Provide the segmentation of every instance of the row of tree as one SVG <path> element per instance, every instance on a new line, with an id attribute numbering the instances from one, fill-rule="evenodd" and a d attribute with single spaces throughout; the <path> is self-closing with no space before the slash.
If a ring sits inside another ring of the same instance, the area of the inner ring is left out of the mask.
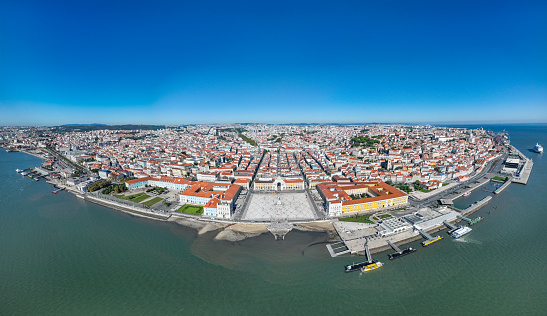
<path id="1" fill-rule="evenodd" d="M 379 143 L 379 141 L 375 139 L 372 139 L 367 136 L 356 136 L 351 139 L 350 143 L 352 147 L 371 147 L 375 145 L 373 144 Z"/>
<path id="2" fill-rule="evenodd" d="M 108 180 L 102 180 L 104 181 L 99 181 L 94 183 L 88 187 L 88 191 L 93 192 L 106 187 L 110 186 L 111 182 Z"/>
<path id="3" fill-rule="evenodd" d="M 117 193 L 121 193 L 127 191 L 127 187 L 126 187 L 125 183 L 121 183 L 123 184 L 112 185 L 102 190 L 103 195 L 104 194 Z"/>

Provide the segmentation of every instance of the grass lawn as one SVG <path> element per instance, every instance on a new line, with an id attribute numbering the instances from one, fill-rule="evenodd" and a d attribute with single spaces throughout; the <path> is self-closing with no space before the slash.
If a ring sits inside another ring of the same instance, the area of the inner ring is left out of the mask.
<path id="1" fill-rule="evenodd" d="M 144 200 L 150 197 L 149 195 L 145 194 L 140 194 L 142 195 L 129 199 L 132 201 L 136 203 L 139 203 Z"/>
<path id="2" fill-rule="evenodd" d="M 426 193 L 432 192 L 430 190 L 424 189 L 420 189 L 419 191 Z"/>
<path id="3" fill-rule="evenodd" d="M 448 183 L 443 183 L 442 186 L 446 186 L 450 184 Z"/>
<path id="4" fill-rule="evenodd" d="M 119 194 L 121 195 L 114 195 L 115 197 L 127 200 L 132 200 L 143 195 L 145 195 L 145 193 L 137 193 L 137 194 L 126 196 Z"/>
<path id="5" fill-rule="evenodd" d="M 201 215 L 204 211 L 204 210 L 203 206 L 187 204 L 178 209 L 177 212 L 199 215 Z"/>
<path id="6" fill-rule="evenodd" d="M 491 179 L 493 180 L 501 181 L 505 182 L 507 179 L 508 178 L 496 176 Z"/>
<path id="7" fill-rule="evenodd" d="M 356 216 L 345 218 L 339 218 L 340 221 L 352 222 L 369 223 L 374 223 L 369 219 L 371 215 L 366 215 L 364 216 Z"/>
<path id="8" fill-rule="evenodd" d="M 141 203 L 144 205 L 151 206 L 161 201 L 162 200 L 164 199 L 159 197 L 154 197 L 154 198 L 148 201 Z"/>
<path id="9" fill-rule="evenodd" d="M 387 214 L 382 214 L 384 215 L 380 215 L 379 218 L 381 219 L 393 217 L 391 215 Z"/>

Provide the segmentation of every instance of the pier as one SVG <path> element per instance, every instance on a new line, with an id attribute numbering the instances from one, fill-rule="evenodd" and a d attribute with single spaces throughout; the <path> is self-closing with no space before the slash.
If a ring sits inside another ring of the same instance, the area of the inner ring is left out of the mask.
<path id="1" fill-rule="evenodd" d="M 366 242 L 364 246 L 367 260 L 367 262 L 373 262 L 373 260 L 368 246 L 368 242 Z"/>
<path id="2" fill-rule="evenodd" d="M 399 248 L 389 240 L 386 240 L 387 244 L 393 248 L 397 253 L 401 253 L 402 252 L 400 248 Z"/>
<path id="3" fill-rule="evenodd" d="M 474 203 L 470 206 L 461 212 L 461 214 L 466 215 L 464 214 L 469 214 L 476 211 L 488 203 L 492 198 L 491 196 L 488 196 Z"/>
<path id="4" fill-rule="evenodd" d="M 266 227 L 275 238 L 277 240 L 284 240 L 285 235 L 292 230 L 293 226 L 294 225 L 290 224 L 287 220 L 273 220 L 270 224 L 266 225 Z"/>
<path id="5" fill-rule="evenodd" d="M 519 176 L 514 178 L 513 177 L 512 182 L 526 185 L 531 172 L 533 166 L 533 162 L 532 160 L 525 157 L 526 161 L 524 165 L 518 175 Z"/>
<path id="6" fill-rule="evenodd" d="M 440 236 L 433 237 L 426 232 L 420 229 L 418 229 L 418 232 L 427 240 L 422 242 L 422 246 L 427 246 L 430 244 L 442 239 L 442 237 Z"/>
<path id="7" fill-rule="evenodd" d="M 38 182 L 40 178 L 45 178 L 49 173 L 40 168 L 36 167 L 37 168 L 32 168 L 22 169 L 24 170 L 17 169 L 16 172 L 17 172 L 24 176 L 27 176 L 32 179 Z"/>
<path id="8" fill-rule="evenodd" d="M 412 253 L 416 251 L 416 249 L 409 247 L 403 250 L 402 250 L 389 240 L 386 240 L 387 244 L 393 248 L 396 252 L 388 255 L 389 259 L 392 260 L 405 256 Z"/>
<path id="9" fill-rule="evenodd" d="M 469 222 L 469 226 L 473 225 L 483 220 L 483 218 L 479 216 L 480 217 L 478 217 L 473 220 Z"/>
<path id="10" fill-rule="evenodd" d="M 328 251 L 331 256 L 332 257 L 336 257 L 343 254 L 350 253 L 351 251 L 345 244 L 345 243 L 341 241 L 342 242 L 338 242 L 331 244 L 327 244 L 326 246 Z"/>
<path id="11" fill-rule="evenodd" d="M 454 230 L 458 228 L 458 227 L 452 224 L 445 220 L 444 222 L 443 220 L 443 224 L 449 228 L 450 230 Z"/>
<path id="12" fill-rule="evenodd" d="M 512 180 L 513 179 L 510 179 L 508 180 L 502 185 L 497 189 L 494 192 L 494 194 L 498 194 L 500 193 L 511 184 Z"/>
<path id="13" fill-rule="evenodd" d="M 458 218 L 465 221 L 469 223 L 473 222 L 471 221 L 474 221 L 469 218 L 465 217 L 461 215 L 457 215 L 457 219 Z"/>

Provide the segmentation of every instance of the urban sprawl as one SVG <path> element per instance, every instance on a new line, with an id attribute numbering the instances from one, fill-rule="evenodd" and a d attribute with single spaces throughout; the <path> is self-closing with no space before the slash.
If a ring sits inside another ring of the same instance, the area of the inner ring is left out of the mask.
<path id="1" fill-rule="evenodd" d="M 159 219 L 185 218 L 222 223 L 266 224 L 270 231 L 289 231 L 293 223 L 326 222 L 334 228 L 344 243 L 343 252 L 328 248 L 332 255 L 362 251 L 365 239 L 379 249 L 386 245 L 382 238 L 393 237 L 391 241 L 403 241 L 419 236 L 416 230 L 428 231 L 439 226 L 444 221 L 455 222 L 465 215 L 451 207 L 452 200 L 481 185 L 483 180 L 504 182 L 519 177 L 529 160 L 510 146 L 506 134 L 477 129 L 400 125 L 298 125 L 233 124 L 227 125 L 141 126 L 119 128 L 99 126 L 41 127 L 5 127 L 1 129 L 0 140 L 8 151 L 23 151 L 45 159 L 42 166 L 29 170 L 20 170 L 36 180 L 43 177 L 60 189 L 66 189 L 85 199 L 138 215 Z M 424 225 L 429 219 L 431 226 Z"/>

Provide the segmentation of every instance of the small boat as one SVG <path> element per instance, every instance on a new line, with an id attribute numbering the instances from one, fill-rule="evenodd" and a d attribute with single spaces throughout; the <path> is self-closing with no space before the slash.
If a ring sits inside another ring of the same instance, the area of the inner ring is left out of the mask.
<path id="1" fill-rule="evenodd" d="M 389 259 L 391 260 L 396 259 L 401 257 L 412 253 L 416 251 L 416 249 L 410 247 L 406 249 L 405 249 L 400 252 L 396 252 L 388 255 Z"/>
<path id="2" fill-rule="evenodd" d="M 469 196 L 471 193 L 471 191 L 468 191 L 464 193 L 463 196 Z"/>
<path id="3" fill-rule="evenodd" d="M 18 173 L 22 172 L 22 170 L 20 169 L 16 169 L 17 174 Z"/>
<path id="4" fill-rule="evenodd" d="M 361 268 L 361 272 L 366 272 L 374 270 L 379 268 L 383 266 L 383 263 L 378 261 L 372 261 L 374 262 L 369 262 L 366 266 L 362 267 Z"/>
<path id="5" fill-rule="evenodd" d="M 356 264 L 354 263 L 350 265 L 345 266 L 345 272 L 347 273 L 355 271 L 359 271 L 362 268 L 371 263 L 367 261 L 365 262 L 358 263 Z"/>
<path id="6" fill-rule="evenodd" d="M 377 261 L 373 259 L 372 259 L 368 245 L 368 239 L 365 244 L 364 249 L 366 253 L 367 261 L 355 264 L 345 266 L 345 273 L 349 272 L 361 270 L 361 272 L 366 272 L 377 269 L 378 268 L 384 265 L 383 264 L 383 263 Z"/>
<path id="7" fill-rule="evenodd" d="M 476 218 L 470 222 L 469 223 L 470 226 L 475 224 L 483 220 L 483 218 L 479 216 L 479 217 Z"/>

